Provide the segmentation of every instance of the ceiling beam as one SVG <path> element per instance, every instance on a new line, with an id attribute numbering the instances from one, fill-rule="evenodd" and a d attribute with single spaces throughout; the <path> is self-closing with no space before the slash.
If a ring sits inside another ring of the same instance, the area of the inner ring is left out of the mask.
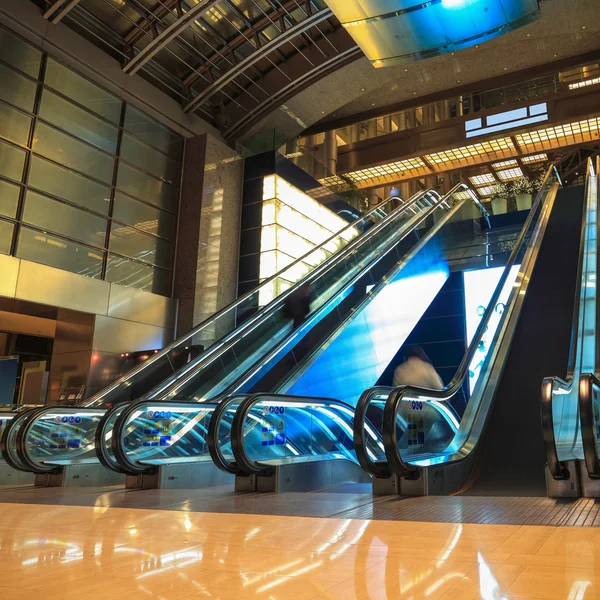
<path id="1" fill-rule="evenodd" d="M 59 23 L 62 18 L 67 15 L 68 12 L 78 4 L 81 0 L 56 0 L 48 9 L 44 14 L 43 17 L 48 20 L 54 24 Z"/>
<path id="2" fill-rule="evenodd" d="M 135 74 L 143 65 L 151 59 L 162 49 L 188 27 L 195 20 L 203 15 L 217 4 L 220 0 L 205 0 L 200 2 L 186 12 L 183 17 L 179 18 L 156 37 L 132 59 L 123 67 L 123 71 L 131 75 Z"/>
<path id="3" fill-rule="evenodd" d="M 193 100 L 184 107 L 184 113 L 194 109 L 197 105 L 208 101 L 211 97 L 230 83 L 237 77 L 265 58 L 265 56 L 325 20 L 331 17 L 332 13 L 330 9 L 323 9 L 291 27 L 262 46 L 249 56 L 242 60 L 223 76 L 196 96 Z"/>

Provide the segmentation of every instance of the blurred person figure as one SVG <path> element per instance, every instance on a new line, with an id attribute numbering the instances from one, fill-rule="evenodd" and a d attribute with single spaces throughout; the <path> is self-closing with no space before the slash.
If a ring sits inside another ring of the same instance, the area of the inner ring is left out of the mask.
<path id="1" fill-rule="evenodd" d="M 313 291 L 311 284 L 307 282 L 305 282 L 296 290 L 291 293 L 286 299 L 285 303 L 287 315 L 293 319 L 293 326 L 295 330 L 303 323 L 310 312 L 310 306 L 312 301 Z"/>
<path id="2" fill-rule="evenodd" d="M 443 382 L 433 366 L 429 358 L 423 349 L 419 347 L 410 348 L 404 362 L 397 367 L 394 372 L 393 382 L 393 386 L 410 385 L 436 390 L 441 390 L 444 386 Z"/>

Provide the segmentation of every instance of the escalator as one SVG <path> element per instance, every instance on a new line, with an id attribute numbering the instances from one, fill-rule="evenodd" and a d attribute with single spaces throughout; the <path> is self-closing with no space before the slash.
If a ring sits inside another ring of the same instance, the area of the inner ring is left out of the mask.
<path id="1" fill-rule="evenodd" d="M 557 374 L 564 383 L 574 350 L 581 341 L 575 326 L 580 318 L 580 295 L 591 283 L 581 265 L 588 263 L 589 245 L 585 243 L 587 233 L 596 227 L 595 209 L 590 211 L 591 196 L 581 188 L 567 188 L 560 190 L 548 178 L 520 237 L 530 238 L 529 244 L 518 242 L 483 316 L 478 329 L 453 380 L 441 392 L 408 386 L 386 390 L 376 389 L 367 390 L 357 405 L 354 427 L 356 455 L 365 471 L 375 477 L 374 488 L 406 495 L 437 495 L 442 494 L 540 496 L 547 495 L 545 475 L 548 419 L 546 411 L 543 428 L 540 413 L 540 386 L 549 373 Z M 463 416 L 454 432 L 433 411 L 447 404 L 463 385 L 498 306 L 504 307 L 493 335 L 487 332 L 489 348 Z M 365 428 L 367 411 L 373 405 L 383 411 L 382 428 L 383 452 L 374 452 L 366 443 Z M 419 411 L 431 425 L 417 444 L 410 444 L 405 421 Z M 555 418 L 555 429 L 568 428 L 572 442 L 577 435 L 572 401 L 563 421 Z M 519 272 L 514 283 L 510 284 L 509 270 L 519 265 Z M 498 303 L 503 292 L 508 298 L 505 303 Z M 557 435 L 563 450 L 567 444 Z"/>
<path id="2" fill-rule="evenodd" d="M 240 445 L 236 447 L 232 431 L 240 427 L 262 459 L 296 462 L 318 447 L 355 463 L 352 442 L 352 423 L 355 401 L 364 389 L 375 382 L 449 276 L 451 266 L 470 260 L 466 248 L 487 238 L 480 228 L 481 213 L 472 213 L 474 195 L 462 186 L 449 195 L 454 207 L 443 214 L 434 206 L 420 216 L 412 229 L 392 240 L 383 229 L 379 237 L 387 239 L 387 247 L 374 254 L 372 260 L 342 287 L 337 295 L 313 313 L 305 323 L 279 344 L 258 363 L 221 392 L 218 404 L 199 406 L 188 401 L 206 393 L 202 376 L 194 374 L 174 387 L 170 394 L 175 400 L 159 402 L 144 399 L 125 408 L 102 436 L 106 455 L 111 455 L 128 474 L 150 474 L 158 467 L 209 462 L 209 453 L 222 470 L 240 475 L 249 473 L 236 458 Z M 445 412 L 451 426 L 457 419 L 450 410 Z M 395 298 L 408 298 L 400 310 Z M 329 441 L 317 444 L 316 436 Z M 209 421 L 205 411 L 214 411 Z M 376 435 L 371 442 L 381 444 Z"/>
<path id="3" fill-rule="evenodd" d="M 172 397 L 172 388 L 179 389 L 192 373 L 201 380 L 193 400 L 204 401 L 213 397 L 268 353 L 290 334 L 291 325 L 285 314 L 286 299 L 308 280 L 315 291 L 315 309 L 327 303 L 359 271 L 375 257 L 387 240 L 411 231 L 424 214 L 446 206 L 438 193 L 425 190 L 404 203 L 392 197 L 348 226 L 232 304 L 79 406 L 62 408 L 50 406 L 14 416 L 2 436 L 2 453 L 7 463 L 14 468 L 39 474 L 60 474 L 68 464 L 98 465 L 94 446 L 97 438 L 105 441 L 111 435 L 100 432 L 99 423 L 110 427 L 125 405 L 139 398 L 160 401 Z M 188 364 L 182 359 L 189 344 L 202 345 L 206 350 Z M 274 298 L 276 289 L 284 289 L 281 294 Z M 109 454 L 106 461 L 115 464 Z"/>

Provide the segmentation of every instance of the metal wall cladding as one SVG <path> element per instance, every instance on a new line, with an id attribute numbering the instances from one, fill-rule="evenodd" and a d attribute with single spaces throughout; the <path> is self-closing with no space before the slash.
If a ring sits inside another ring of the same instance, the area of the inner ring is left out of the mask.
<path id="1" fill-rule="evenodd" d="M 490 40 L 539 19 L 539 0 L 328 0 L 328 4 L 373 64 L 378 67 L 416 60 L 455 51 Z"/>

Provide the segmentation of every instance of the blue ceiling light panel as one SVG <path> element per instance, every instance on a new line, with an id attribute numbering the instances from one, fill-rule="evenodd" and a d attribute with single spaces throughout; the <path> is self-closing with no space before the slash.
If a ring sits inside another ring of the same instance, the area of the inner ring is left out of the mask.
<path id="1" fill-rule="evenodd" d="M 329 0 L 329 6 L 375 67 L 381 67 L 426 58 L 460 50 L 487 41 L 538 20 L 540 15 L 537 0 Z"/>

